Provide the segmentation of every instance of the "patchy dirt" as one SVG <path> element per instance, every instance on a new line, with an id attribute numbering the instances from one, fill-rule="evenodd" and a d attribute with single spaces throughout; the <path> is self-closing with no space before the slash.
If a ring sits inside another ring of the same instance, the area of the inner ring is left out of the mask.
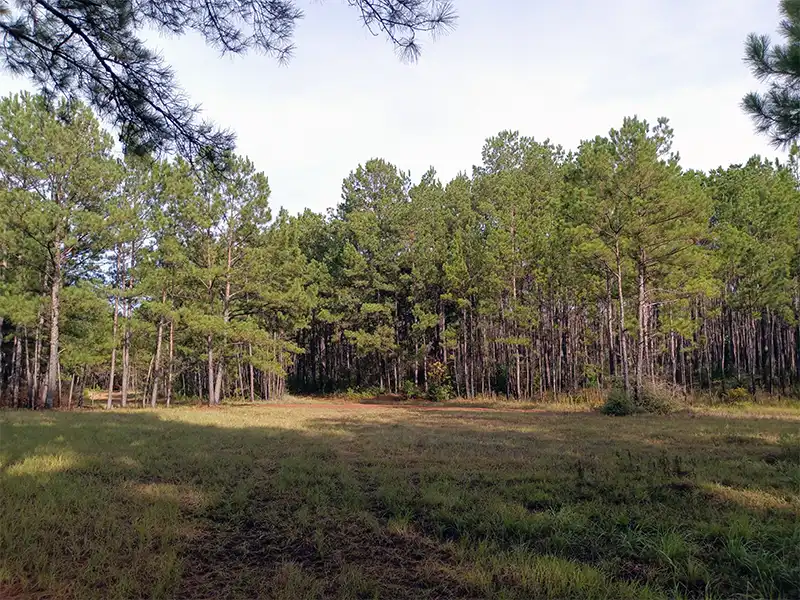
<path id="1" fill-rule="evenodd" d="M 175 598 L 189 600 L 229 597 L 272 597 L 269 592 L 287 564 L 297 569 L 319 593 L 312 597 L 339 598 L 344 586 L 351 589 L 352 581 L 347 579 L 356 574 L 363 587 L 363 597 L 393 598 L 399 600 L 434 599 L 473 599 L 475 594 L 453 575 L 454 556 L 447 546 L 410 531 L 403 534 L 393 534 L 382 528 L 370 528 L 359 522 L 342 523 L 325 516 L 315 521 L 312 529 L 298 530 L 289 525 L 291 518 L 278 518 L 283 506 L 272 513 L 272 518 L 252 520 L 235 529 L 224 523 L 212 523 L 204 535 L 187 546 L 186 563 L 192 567 L 184 576 Z"/>

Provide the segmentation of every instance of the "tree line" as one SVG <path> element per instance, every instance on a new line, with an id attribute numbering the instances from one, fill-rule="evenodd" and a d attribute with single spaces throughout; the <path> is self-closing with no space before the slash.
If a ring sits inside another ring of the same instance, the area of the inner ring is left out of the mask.
<path id="1" fill-rule="evenodd" d="M 287 390 L 327 393 L 368 388 L 438 398 L 495 394 L 526 399 L 617 385 L 636 395 L 651 381 L 665 382 L 688 391 L 740 388 L 792 395 L 800 377 L 798 238 L 800 223 L 796 152 L 786 165 L 753 157 L 745 163 L 705 173 L 684 168 L 673 148 L 674 133 L 665 118 L 652 125 L 638 118 L 626 118 L 619 128 L 585 141 L 574 151 L 505 130 L 484 142 L 481 164 L 443 183 L 432 168 L 418 180 L 385 160 L 373 159 L 357 167 L 343 182 L 340 204 L 326 213 L 270 213 L 268 179 L 246 158 L 225 152 L 223 163 L 116 155 L 113 142 L 89 108 L 77 101 L 53 102 L 42 96 L 21 94 L 0 99 L 0 395 L 6 405 L 34 407 L 82 403 L 84 387 L 99 389 L 106 404 L 168 404 L 178 397 L 195 397 L 216 405 L 224 398 L 274 399 Z"/>

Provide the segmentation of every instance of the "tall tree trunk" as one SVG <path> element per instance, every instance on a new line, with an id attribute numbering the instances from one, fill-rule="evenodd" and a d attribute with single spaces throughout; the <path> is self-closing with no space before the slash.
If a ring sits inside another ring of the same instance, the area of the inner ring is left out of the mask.
<path id="1" fill-rule="evenodd" d="M 124 328 L 122 353 L 123 365 L 121 399 L 121 403 L 124 408 L 127 404 L 131 375 L 131 359 L 130 355 L 132 336 L 132 317 L 133 309 L 130 297 L 126 297 L 123 301 L 125 323 Z M 123 289 L 132 290 L 134 285 L 133 276 L 133 271 L 135 267 L 135 260 L 136 250 L 135 243 L 131 241 L 130 256 L 130 267 L 123 276 Z"/>
<path id="2" fill-rule="evenodd" d="M 34 410 L 38 389 L 39 357 L 41 348 L 40 333 L 43 323 L 43 315 L 40 308 L 37 319 L 37 326 L 35 335 L 34 352 L 33 360 L 31 357 L 27 329 L 28 328 L 24 328 L 25 350 L 26 383 L 26 393 L 28 397 L 28 407 Z"/>
<path id="3" fill-rule="evenodd" d="M 60 359 L 58 363 L 57 374 L 57 382 L 58 380 L 57 389 L 58 408 L 62 407 L 62 388 L 61 384 L 62 380 L 62 374 L 61 370 Z"/>
<path id="4" fill-rule="evenodd" d="M 48 359 L 48 370 L 43 395 L 45 408 L 52 408 L 54 395 L 60 385 L 59 378 L 59 331 L 60 305 L 62 281 L 62 253 L 61 242 L 57 241 L 54 248 L 51 268 L 50 327 L 49 354 Z"/>
<path id="5" fill-rule="evenodd" d="M 222 392 L 223 366 L 223 361 L 219 356 L 216 365 L 216 373 L 214 389 L 214 404 L 221 404 Z"/>
<path id="6" fill-rule="evenodd" d="M 237 396 L 240 397 L 244 401 L 245 397 L 244 372 L 241 356 L 241 346 L 237 350 L 237 367 L 238 385 Z"/>
<path id="7" fill-rule="evenodd" d="M 123 336 L 122 357 L 122 365 L 123 369 L 122 373 L 121 390 L 121 406 L 126 408 L 129 394 L 130 370 L 130 343 L 131 339 L 130 322 L 130 316 L 129 314 L 130 308 L 128 299 L 124 299 L 123 304 L 124 328 Z"/>
<path id="8" fill-rule="evenodd" d="M 470 388 L 468 339 L 467 338 L 468 334 L 467 325 L 467 313 L 466 308 L 462 308 L 462 320 L 463 340 L 462 361 L 465 395 L 467 398 L 471 398 Z"/>
<path id="9" fill-rule="evenodd" d="M 151 407 L 155 408 L 157 403 L 159 384 L 162 379 L 162 360 L 161 362 L 162 346 L 163 330 L 165 322 L 165 317 L 162 315 L 159 320 L 157 332 L 156 350 L 154 358 L 154 372 L 151 396 Z M 166 303 L 166 292 L 162 292 L 162 304 Z"/>
<path id="10" fill-rule="evenodd" d="M 226 266 L 225 287 L 223 302 L 223 321 L 226 325 L 230 320 L 231 279 L 232 255 L 232 250 L 233 244 L 232 233 L 229 233 L 227 248 Z M 216 361 L 216 375 L 213 392 L 213 404 L 218 404 L 221 402 L 222 390 L 222 381 L 225 359 L 221 352 Z M 223 342 L 227 341 L 223 335 Z"/>
<path id="11" fill-rule="evenodd" d="M 749 358 L 749 369 L 751 376 L 754 395 L 758 386 L 756 379 L 759 375 L 760 368 L 761 346 L 761 341 L 758 336 L 760 330 L 758 326 L 758 321 L 751 316 L 748 316 L 746 326 L 749 331 L 746 338 L 748 346 Z"/>
<path id="12" fill-rule="evenodd" d="M 607 276 L 606 284 L 607 292 L 607 305 L 606 316 L 607 314 L 606 324 L 608 339 L 608 348 L 609 374 L 612 379 L 616 376 L 616 355 L 614 345 L 613 311 L 613 306 L 611 286 Z"/>
<path id="13" fill-rule="evenodd" d="M 174 318 L 170 318 L 169 341 L 169 353 L 168 372 L 166 392 L 166 406 L 169 407 L 171 403 L 173 391 L 174 369 Z"/>
<path id="14" fill-rule="evenodd" d="M 216 404 L 215 400 L 214 377 L 213 341 L 213 336 L 209 334 L 207 337 L 207 353 L 208 383 L 208 390 L 209 406 Z"/>
<path id="15" fill-rule="evenodd" d="M 11 385 L 12 406 L 15 408 L 19 408 L 19 399 L 21 372 L 22 346 L 20 335 L 20 328 L 17 327 L 13 340 L 12 368 Z"/>
<path id="16" fill-rule="evenodd" d="M 624 305 L 623 282 L 621 257 L 619 243 L 617 241 L 616 250 L 616 274 L 619 310 L 619 344 L 621 353 L 624 387 L 626 393 L 630 392 L 629 368 L 627 346 L 625 332 L 625 316 Z"/>
<path id="17" fill-rule="evenodd" d="M 73 401 L 73 395 L 76 377 L 76 374 L 73 372 L 71 376 L 70 383 L 68 398 L 68 408 L 71 409 Z"/>
<path id="18" fill-rule="evenodd" d="M 119 304 L 120 296 L 121 259 L 121 253 L 118 245 L 116 248 L 117 288 L 114 295 L 113 323 L 112 328 L 112 349 L 106 409 L 111 409 L 113 405 L 113 395 L 118 339 Z"/>
<path id="19" fill-rule="evenodd" d="M 646 298 L 645 275 L 644 256 L 642 252 L 640 256 L 640 263 L 638 267 L 638 324 L 637 347 L 637 354 L 635 370 L 636 384 L 634 395 L 637 401 L 640 399 L 642 389 L 647 329 L 646 319 L 647 315 L 646 310 Z"/>
<path id="20" fill-rule="evenodd" d="M 4 404 L 3 403 L 4 395 L 4 364 L 3 341 L 4 337 L 3 334 L 3 330 L 4 318 L 0 316 L 0 405 Z"/>
<path id="21" fill-rule="evenodd" d="M 82 368 L 81 376 L 80 376 L 78 388 L 78 400 L 77 405 L 79 408 L 83 407 L 84 397 L 85 393 L 84 391 L 85 387 L 86 375 L 86 367 L 85 364 Z"/>
<path id="22" fill-rule="evenodd" d="M 255 403 L 255 378 L 254 367 L 252 361 L 252 343 L 248 343 L 248 354 L 249 358 L 248 362 L 249 380 L 249 398 L 251 403 Z"/>

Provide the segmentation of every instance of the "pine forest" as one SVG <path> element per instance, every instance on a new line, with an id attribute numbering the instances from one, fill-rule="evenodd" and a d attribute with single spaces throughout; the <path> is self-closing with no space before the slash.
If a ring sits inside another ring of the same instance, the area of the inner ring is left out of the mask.
<path id="1" fill-rule="evenodd" d="M 293 215 L 270 208 L 268 177 L 245 157 L 227 153 L 224 163 L 121 155 L 91 110 L 78 101 L 49 103 L 43 96 L 20 93 L 0 101 L 0 254 L 1 392 L 6 406 L 47 407 L 82 404 L 87 389 L 101 390 L 106 404 L 168 404 L 181 397 L 217 404 L 227 397 L 251 401 L 277 399 L 287 389 L 308 394 L 369 390 L 438 399 L 495 395 L 518 399 L 544 398 L 618 387 L 638 396 L 651 385 L 669 386 L 684 393 L 793 394 L 800 382 L 800 201 L 796 153 L 784 164 L 746 156 L 740 164 L 700 173 L 681 163 L 668 119 L 624 118 L 618 128 L 585 140 L 575 150 L 506 130 L 484 141 L 480 164 L 443 182 L 432 167 L 418 178 L 381 158 L 367 160 L 344 178 L 338 204 L 327 212 Z"/>

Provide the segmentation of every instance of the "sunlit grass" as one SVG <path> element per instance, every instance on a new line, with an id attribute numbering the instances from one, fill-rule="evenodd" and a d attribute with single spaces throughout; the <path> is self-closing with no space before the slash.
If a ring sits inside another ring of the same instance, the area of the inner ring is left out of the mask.
<path id="1" fill-rule="evenodd" d="M 794 598 L 800 595 L 800 411 L 765 415 L 739 407 L 620 419 L 563 406 L 521 413 L 501 403 L 468 412 L 451 403 L 444 412 L 397 406 L 364 407 L 306 400 L 288 407 L 254 406 L 62 413 L 2 412 L 0 418 L 0 596 L 106 599 L 141 598 L 519 598 Z"/>

